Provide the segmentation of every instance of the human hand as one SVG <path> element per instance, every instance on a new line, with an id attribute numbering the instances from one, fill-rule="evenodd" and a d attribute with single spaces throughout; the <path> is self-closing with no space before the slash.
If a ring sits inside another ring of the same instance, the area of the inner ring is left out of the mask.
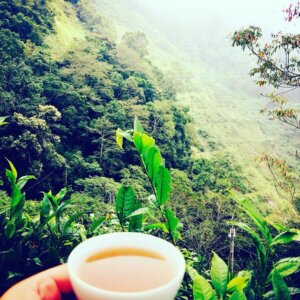
<path id="1" fill-rule="evenodd" d="M 70 294 L 73 290 L 69 278 L 67 270 L 67 265 L 65 264 L 47 270 L 30 277 L 18 283 L 10 288 L 1 298 L 1 300 L 20 300 L 18 299 L 27 300 L 61 300 L 64 293 L 65 294 Z"/>

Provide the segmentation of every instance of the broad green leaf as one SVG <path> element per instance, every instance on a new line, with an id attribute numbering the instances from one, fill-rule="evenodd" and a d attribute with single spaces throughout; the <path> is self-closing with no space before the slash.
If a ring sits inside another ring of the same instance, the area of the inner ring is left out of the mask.
<path id="1" fill-rule="evenodd" d="M 193 267 L 187 264 L 186 266 L 186 270 L 188 274 L 192 280 L 192 281 L 196 281 L 195 280 L 199 274 Z"/>
<path id="2" fill-rule="evenodd" d="M 216 297 L 215 292 L 210 284 L 205 278 L 198 274 L 198 275 L 193 282 L 193 299 L 196 300 L 216 300 Z"/>
<path id="3" fill-rule="evenodd" d="M 141 138 L 142 144 L 142 153 L 141 153 L 144 160 L 145 160 L 147 154 L 149 149 L 153 146 L 155 145 L 155 140 L 151 137 L 145 134 L 142 134 Z"/>
<path id="4" fill-rule="evenodd" d="M 139 231 L 142 227 L 143 218 L 143 214 L 137 214 L 133 216 L 132 217 L 132 213 L 130 218 L 128 230 L 131 232 Z M 137 212 L 140 208 L 140 210 L 143 209 L 140 202 L 136 202 L 134 207 L 134 211 Z"/>
<path id="5" fill-rule="evenodd" d="M 14 221 L 8 221 L 8 222 L 5 228 L 5 237 L 6 235 L 7 239 L 11 239 L 13 236 L 15 232 L 16 228 L 15 223 L 14 225 Z"/>
<path id="6" fill-rule="evenodd" d="M 140 155 L 142 155 L 144 162 L 146 157 L 147 152 L 151 147 L 155 145 L 155 140 L 151 137 L 146 134 L 143 134 L 137 131 L 134 131 L 133 135 L 133 139 L 134 143 L 135 146 Z"/>
<path id="7" fill-rule="evenodd" d="M 270 282 L 272 278 L 273 274 L 275 270 L 275 268 L 282 278 L 283 276 L 283 278 L 292 274 L 299 270 L 300 266 L 300 257 L 288 257 L 290 258 L 285 258 L 280 260 L 277 262 L 276 263 L 274 267 L 270 273 L 268 277 L 268 282 Z"/>
<path id="8" fill-rule="evenodd" d="M 156 146 L 152 146 L 148 151 L 145 160 L 145 164 L 147 171 L 148 176 L 154 187 L 155 183 L 155 179 L 157 174 L 158 174 L 159 168 L 163 163 L 163 161 L 160 152 Z"/>
<path id="9" fill-rule="evenodd" d="M 163 166 L 159 166 L 159 169 L 155 179 L 155 187 L 157 198 L 158 207 L 162 205 L 168 200 L 171 189 L 171 177 L 168 169 L 167 169 Z"/>
<path id="10" fill-rule="evenodd" d="M 290 298 L 290 292 L 284 280 L 277 270 L 275 269 L 272 276 L 272 283 L 275 296 L 275 299 L 278 300 L 289 300 Z"/>
<path id="11" fill-rule="evenodd" d="M 165 215 L 167 222 L 167 226 L 171 235 L 172 239 L 174 243 L 175 244 L 179 237 L 179 230 L 178 228 L 179 222 L 178 218 L 177 218 L 172 210 L 166 208 Z"/>
<path id="12" fill-rule="evenodd" d="M 243 291 L 238 291 L 234 292 L 230 297 L 229 300 L 247 300 L 247 299 Z"/>
<path id="13" fill-rule="evenodd" d="M 42 202 L 41 200 L 40 207 L 40 222 L 43 224 L 47 219 L 50 213 L 51 207 L 50 201 L 49 201 L 48 197 L 45 196 L 45 193 Z"/>
<path id="14" fill-rule="evenodd" d="M 27 175 L 28 176 L 24 176 L 20 177 L 20 178 L 17 183 L 17 187 L 21 190 L 22 190 L 24 186 L 25 186 L 28 181 L 28 180 L 35 179 L 37 178 L 35 176 Z"/>
<path id="15" fill-rule="evenodd" d="M 224 298 L 226 293 L 228 281 L 229 273 L 227 264 L 214 252 L 213 251 L 213 256 L 211 265 L 211 269 L 210 276 L 211 274 L 212 283 L 214 287 L 217 292 L 218 296 L 222 299 Z"/>
<path id="16" fill-rule="evenodd" d="M 227 291 L 232 292 L 239 291 L 243 291 L 243 289 L 247 286 L 248 282 L 248 278 L 244 277 L 236 277 L 231 280 L 230 281 L 227 286 Z"/>
<path id="17" fill-rule="evenodd" d="M 143 147 L 142 138 L 142 134 L 139 132 L 138 131 L 134 131 L 133 136 L 133 140 L 135 147 L 139 154 L 143 153 L 142 152 Z"/>
<path id="18" fill-rule="evenodd" d="M 127 217 L 134 211 L 135 199 L 135 194 L 133 188 L 129 186 L 130 187 L 124 187 L 126 186 L 122 185 L 118 192 L 116 199 L 116 212 L 118 217 L 121 224 L 123 226 L 125 222 Z"/>
<path id="19" fill-rule="evenodd" d="M 19 177 L 18 176 L 17 170 L 16 169 L 13 164 L 10 160 L 6 159 L 8 162 L 11 170 L 15 178 Z"/>
<path id="20" fill-rule="evenodd" d="M 293 241 L 297 241 L 300 242 L 300 230 L 294 229 L 295 230 L 290 230 L 282 233 L 278 235 L 275 237 L 274 238 L 271 245 L 273 246 L 279 244 L 287 244 Z"/>
<path id="21" fill-rule="evenodd" d="M 21 194 L 19 199 L 16 205 L 17 206 L 12 206 L 11 209 L 11 216 L 14 216 L 22 212 L 23 209 L 25 204 L 25 195 L 23 194 Z"/>
<path id="22" fill-rule="evenodd" d="M 14 186 L 15 188 L 16 182 L 16 178 L 13 174 L 13 172 L 7 169 L 6 168 L 5 173 L 6 177 L 11 186 L 11 190 L 13 191 Z"/>
<path id="23" fill-rule="evenodd" d="M 251 201 L 247 199 L 243 199 L 241 200 L 237 200 L 240 205 L 241 205 L 243 209 L 254 222 L 264 237 L 268 242 L 270 244 L 272 240 L 271 234 L 265 219 L 257 209 L 251 202 Z"/>
<path id="24" fill-rule="evenodd" d="M 134 123 L 134 130 L 143 134 L 144 132 L 144 130 L 138 118 L 136 117 L 135 116 Z"/>
<path id="25" fill-rule="evenodd" d="M 94 221 L 93 222 L 89 228 L 89 232 L 92 233 L 104 222 L 106 218 L 103 216 L 104 217 L 99 217 L 101 218 L 97 219 Z"/>

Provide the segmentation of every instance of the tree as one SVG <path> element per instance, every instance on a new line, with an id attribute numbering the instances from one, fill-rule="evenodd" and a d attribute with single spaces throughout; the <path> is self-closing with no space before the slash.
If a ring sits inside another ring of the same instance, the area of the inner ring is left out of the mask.
<path id="1" fill-rule="evenodd" d="M 300 3 L 298 0 L 297 4 L 295 3 L 296 4 L 291 3 L 288 8 L 287 8 L 284 10 L 286 14 L 286 20 L 290 22 L 294 19 L 299 18 L 300 16 Z"/>
<path id="2" fill-rule="evenodd" d="M 148 45 L 149 43 L 144 33 L 143 33 L 139 31 L 137 32 L 129 32 L 125 33 L 122 39 L 128 48 L 132 49 L 137 52 L 140 56 L 142 58 L 147 55 L 148 55 Z"/>
<path id="3" fill-rule="evenodd" d="M 243 29 L 235 32 L 232 37 L 232 42 L 233 46 L 241 47 L 243 51 L 247 49 L 257 58 L 257 66 L 250 71 L 250 76 L 257 76 L 256 84 L 260 86 L 270 85 L 275 90 L 271 93 L 267 94 L 273 104 L 272 109 L 262 109 L 261 112 L 265 112 L 281 121 L 294 127 L 300 130 L 300 125 L 299 110 L 289 106 L 285 94 L 294 90 L 300 87 L 300 58 L 299 54 L 300 44 L 300 34 L 284 34 L 280 32 L 272 35 L 271 41 L 265 44 L 261 44 L 262 32 L 259 27 L 251 26 L 249 28 Z"/>

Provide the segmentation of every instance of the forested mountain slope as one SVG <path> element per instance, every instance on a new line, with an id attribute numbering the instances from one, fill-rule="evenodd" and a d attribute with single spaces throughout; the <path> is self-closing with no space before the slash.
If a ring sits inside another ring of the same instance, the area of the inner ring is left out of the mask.
<path id="1" fill-rule="evenodd" d="M 226 262 L 230 244 L 235 243 L 235 260 L 231 277 L 244 268 L 243 288 L 258 290 L 257 298 L 272 289 L 267 274 L 273 275 L 275 262 L 282 258 L 283 265 L 291 264 L 289 286 L 297 286 L 298 280 L 293 274 L 300 267 L 298 248 L 291 245 L 274 250 L 278 245 L 300 240 L 297 207 L 277 196 L 266 176 L 253 166 L 253 157 L 265 149 L 267 126 L 255 123 L 256 116 L 251 105 L 241 108 L 239 101 L 248 94 L 238 92 L 228 84 L 228 75 L 214 82 L 218 70 L 206 70 L 210 62 L 194 61 L 156 27 L 146 20 L 139 2 L 125 1 L 51 0 L 20 0 L 0 1 L 0 185 L 0 293 L 16 282 L 32 274 L 64 262 L 74 247 L 87 238 L 101 234 L 122 231 L 140 231 L 161 237 L 179 246 L 189 265 L 210 281 L 207 270 L 218 269 L 216 262 L 225 268 L 223 284 L 226 290 L 229 279 Z M 191 299 L 193 292 L 193 278 L 186 275 L 177 299 Z M 241 229 L 249 228 L 250 236 L 242 230 L 238 230 L 234 240 L 227 239 L 234 219 Z M 270 128 L 277 146 L 277 138 L 274 128 Z M 227 297 L 235 293 L 228 290 Z M 279 219 L 282 225 L 272 222 Z M 97 4 L 97 11 L 91 3 Z"/>
<path id="2" fill-rule="evenodd" d="M 194 141 L 193 157 L 209 157 L 226 152 L 230 155 L 232 160 L 242 165 L 244 173 L 256 189 L 266 199 L 265 203 L 261 202 L 261 207 L 267 206 L 274 211 L 281 211 L 281 205 L 286 205 L 285 200 L 278 196 L 268 169 L 265 165 L 258 162 L 261 155 L 267 153 L 284 157 L 289 163 L 294 164 L 295 149 L 299 149 L 299 139 L 296 131 L 287 125 L 283 125 L 278 122 L 271 122 L 267 116 L 260 114 L 260 110 L 267 105 L 263 97 L 259 97 L 260 90 L 256 89 L 247 75 L 249 65 L 253 65 L 254 61 L 231 48 L 231 43 L 229 37 L 230 31 L 237 29 L 229 26 L 217 12 L 213 13 L 209 9 L 207 18 L 204 11 L 199 11 L 210 5 L 195 5 L 191 1 L 187 6 L 177 1 L 172 8 L 167 1 L 159 5 L 157 1 L 150 3 L 146 1 L 93 0 L 89 1 L 104 15 L 114 20 L 120 33 L 130 30 L 145 32 L 150 42 L 150 55 L 153 60 L 164 69 L 167 76 L 177 83 L 178 88 L 177 99 L 182 103 L 189 106 L 192 119 L 189 132 Z"/>

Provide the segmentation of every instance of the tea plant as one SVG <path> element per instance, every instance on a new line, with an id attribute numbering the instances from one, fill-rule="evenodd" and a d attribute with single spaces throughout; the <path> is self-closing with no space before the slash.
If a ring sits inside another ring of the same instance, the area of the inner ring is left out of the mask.
<path id="1" fill-rule="evenodd" d="M 300 264 L 300 257 L 290 257 L 284 258 L 274 263 L 270 260 L 271 255 L 275 253 L 275 248 L 279 245 L 288 244 L 294 241 L 300 241 L 300 230 L 296 229 L 289 229 L 279 224 L 268 224 L 268 222 L 248 199 L 241 200 L 237 200 L 240 206 L 253 221 L 255 228 L 254 228 L 243 222 L 230 222 L 245 231 L 249 234 L 255 246 L 257 255 L 257 267 L 253 282 L 253 286 L 254 290 L 252 299 L 290 299 L 291 294 L 299 293 L 300 289 L 288 288 L 283 278 L 293 274 L 299 270 Z M 275 236 L 272 235 L 272 230 L 271 225 L 279 234 Z M 270 291 L 272 285 L 273 291 Z M 268 294 L 265 290 L 269 290 Z"/>
<path id="2" fill-rule="evenodd" d="M 242 300 L 247 300 L 245 293 L 249 293 L 249 285 L 251 281 L 251 273 L 247 271 L 242 271 L 238 273 L 235 277 L 229 271 L 227 264 L 214 252 L 209 273 L 210 281 L 201 275 L 193 268 L 191 264 L 187 264 L 187 271 L 191 278 L 193 282 L 193 294 L 194 300 L 214 300 L 219 299 Z"/>
<path id="3" fill-rule="evenodd" d="M 72 249 L 86 237 L 86 229 L 80 224 L 74 223 L 79 214 L 68 215 L 68 211 L 70 207 L 70 201 L 64 200 L 66 193 L 65 188 L 55 195 L 50 192 L 44 193 L 44 197 L 40 204 L 40 215 L 33 218 L 24 211 L 25 203 L 25 195 L 23 189 L 27 182 L 35 178 L 32 176 L 25 176 L 18 178 L 18 174 L 16 169 L 12 163 L 8 161 L 10 168 L 6 170 L 6 177 L 10 185 L 11 192 L 8 198 L 3 200 L 0 216 L 0 264 L 1 268 L 0 277 L 0 292 L 3 291 L 15 282 L 21 279 L 46 268 L 56 265 L 65 261 Z"/>
<path id="4" fill-rule="evenodd" d="M 124 131 L 120 129 L 117 130 L 116 137 L 118 145 L 123 148 L 123 138 L 133 143 L 139 155 L 140 160 L 147 176 L 152 193 L 148 198 L 148 205 L 142 208 L 142 203 L 136 200 L 135 193 L 132 187 L 122 185 L 118 192 L 116 199 L 116 211 L 122 230 L 125 229 L 126 224 L 128 224 L 128 230 L 133 231 L 146 230 L 146 231 L 158 229 L 167 234 L 174 245 L 181 238 L 180 231 L 182 226 L 172 210 L 165 205 L 169 199 L 171 188 L 171 178 L 169 170 L 165 166 L 160 151 L 153 138 L 146 134 L 139 120 L 135 118 L 133 130 Z M 143 219 L 147 220 L 147 224 L 143 224 Z"/>

